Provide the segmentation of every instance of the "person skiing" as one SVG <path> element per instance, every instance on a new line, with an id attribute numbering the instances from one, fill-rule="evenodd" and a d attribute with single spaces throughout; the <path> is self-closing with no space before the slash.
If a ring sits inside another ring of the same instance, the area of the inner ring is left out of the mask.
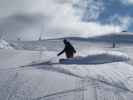
<path id="1" fill-rule="evenodd" d="M 63 41 L 65 45 L 64 49 L 59 53 L 58 54 L 59 57 L 62 53 L 66 52 L 65 53 L 66 57 L 69 58 L 73 58 L 74 54 L 75 52 L 76 54 L 76 51 L 74 47 L 72 45 L 68 40 L 64 39 Z"/>

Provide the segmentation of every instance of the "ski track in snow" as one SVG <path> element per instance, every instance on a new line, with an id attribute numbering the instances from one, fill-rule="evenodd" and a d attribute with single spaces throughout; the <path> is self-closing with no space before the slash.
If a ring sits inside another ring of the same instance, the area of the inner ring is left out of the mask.
<path id="1" fill-rule="evenodd" d="M 99 98 L 97 99 L 102 98 L 99 100 L 121 100 L 122 97 L 123 99 L 124 100 L 127 98 L 130 98 L 126 100 L 131 100 L 132 100 L 133 96 L 133 95 L 129 95 L 128 97 L 128 93 L 129 93 L 133 94 L 133 87 L 132 85 L 133 81 L 131 81 L 128 79 L 133 77 L 132 71 L 133 73 L 133 64 L 132 55 L 128 54 L 129 50 L 122 50 L 122 48 L 119 48 L 115 49 L 111 49 L 118 55 L 112 57 L 125 57 L 124 60 L 119 61 L 121 62 L 115 61 L 109 61 L 112 63 L 101 63 L 100 65 L 95 63 L 86 65 L 86 64 L 75 63 L 72 65 L 68 63 L 69 64 L 66 64 L 52 63 L 46 60 L 46 62 L 38 63 L 31 63 L 29 64 L 25 63 L 23 67 L 23 65 L 12 67 L 1 68 L 0 73 L 1 73 L 8 70 L 10 73 L 10 71 L 14 71 L 16 73 L 13 78 L 7 80 L 7 83 L 4 85 L 2 86 L 7 87 L 8 96 L 6 98 L 9 100 L 15 96 L 16 96 L 15 93 L 20 89 L 19 86 L 27 83 L 22 83 L 15 81 L 17 76 L 17 73 L 21 72 L 21 70 L 25 71 L 26 70 L 30 70 L 32 71 L 33 69 L 45 70 L 52 72 L 55 72 L 70 76 L 75 77 L 78 79 L 86 81 L 88 83 L 94 83 L 92 82 L 96 83 L 91 85 L 95 87 L 96 87 L 97 95 Z M 49 99 L 49 97 L 57 96 L 57 97 L 61 95 L 68 94 L 74 92 L 81 92 L 85 90 L 82 88 L 74 88 L 76 89 L 63 90 L 61 89 L 60 91 L 49 93 L 45 93 L 44 96 L 37 96 L 33 97 L 33 96 L 28 100 L 38 100 Z M 125 56 L 117 54 L 118 53 L 117 51 L 126 53 L 131 58 L 129 59 Z M 91 57 L 94 58 L 90 60 L 93 60 L 98 57 L 97 56 L 90 56 L 89 60 Z M 104 60 L 103 58 L 107 57 L 105 55 L 98 59 L 100 59 Z M 99 91 L 101 91 L 104 93 L 99 93 Z M 1 91 L 2 87 L 0 87 L 0 92 Z M 115 92 L 119 94 L 120 95 L 115 94 Z M 100 94 L 102 94 L 101 98 L 100 95 Z M 22 95 L 25 96 L 26 94 Z M 112 58 L 111 58 L 111 59 L 115 60 Z M 103 89 L 98 89 L 101 88 Z"/>
<path id="2" fill-rule="evenodd" d="M 31 100 L 39 100 L 49 98 L 49 97 L 62 95 L 74 92 L 79 92 L 86 91 L 86 89 L 80 88 L 75 88 L 77 89 L 66 90 L 59 92 L 54 93 L 45 95 L 46 96 L 38 97 Z"/>
<path id="3" fill-rule="evenodd" d="M 91 77 L 86 76 L 88 77 L 86 77 L 80 76 L 73 73 L 69 70 L 59 67 L 53 67 L 53 63 L 52 66 L 49 66 L 50 64 L 47 65 L 47 63 L 40 63 L 38 64 L 33 65 L 35 64 L 32 65 L 32 64 L 29 66 L 21 67 L 23 68 L 21 69 L 31 67 L 32 68 L 33 67 L 34 68 L 46 70 L 53 71 L 68 75 L 72 76 L 85 80 L 91 80 L 105 84 L 111 86 L 122 90 L 125 91 L 132 93 L 133 93 L 133 91 L 129 89 L 125 86 L 120 84 L 121 82 L 122 84 L 121 80 L 119 80 L 123 78 L 121 77 L 118 73 L 112 72 L 111 76 L 112 75 L 118 74 L 119 75 L 117 75 L 113 77 L 118 78 L 116 76 L 120 76 L 120 79 L 119 78 L 117 79 L 120 83 L 119 84 L 112 81 L 113 82 L 108 82 L 108 80 L 102 80 Z M 123 74 L 121 73 L 120 73 L 121 75 Z"/>
<path id="4" fill-rule="evenodd" d="M 117 81 L 118 82 L 120 83 L 117 83 L 111 79 L 113 81 L 111 82 L 107 80 L 104 80 L 103 78 L 103 80 L 87 76 L 88 77 L 84 76 L 76 75 L 76 74 L 67 69 L 61 68 L 63 67 L 57 67 L 53 65 L 55 64 L 50 64 L 49 62 L 47 66 L 47 62 L 45 63 L 33 64 L 32 66 L 32 64 L 29 66 L 27 66 L 24 68 L 29 67 L 34 67 L 34 68 L 46 70 L 53 71 L 61 73 L 72 76 L 79 78 L 83 80 L 91 80 L 105 84 L 111 86 L 122 90 L 125 91 L 132 93 L 133 93 L 133 91 L 129 89 L 123 84 L 121 80 L 124 80 L 122 76 L 124 74 L 120 72 L 116 72 L 118 73 L 112 71 L 111 74 L 112 75 L 116 75 L 114 76 Z M 61 64 L 55 63 L 56 64 L 59 66 Z M 105 75 L 109 75 L 106 73 L 105 71 Z M 102 73 L 104 73 L 103 71 Z M 118 79 L 117 77 L 118 75 Z M 109 76 L 108 78 L 110 78 Z M 50 65 L 52 66 L 49 66 Z M 125 81 L 126 83 L 126 80 Z"/>

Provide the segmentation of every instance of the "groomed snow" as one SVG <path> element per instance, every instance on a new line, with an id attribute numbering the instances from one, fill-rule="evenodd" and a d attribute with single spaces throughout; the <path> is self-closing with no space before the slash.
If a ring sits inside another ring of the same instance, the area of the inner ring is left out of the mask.
<path id="1" fill-rule="evenodd" d="M 128 47 L 124 45 L 122 45 L 116 48 L 110 48 L 110 44 L 89 43 L 81 41 L 71 41 L 77 49 L 77 56 L 81 55 L 83 58 L 78 63 L 70 64 L 61 64 L 57 61 L 61 58 L 64 58 L 64 55 L 57 57 L 57 53 L 64 47 L 60 40 L 46 40 L 41 42 L 37 41 L 23 42 L 18 42 L 14 43 L 19 46 L 18 50 L 5 50 L 1 49 L 0 52 L 0 100 L 133 100 L 133 66 L 128 62 L 132 62 L 133 53 L 132 52 L 132 47 Z M 46 49 L 40 49 L 41 47 Z"/>

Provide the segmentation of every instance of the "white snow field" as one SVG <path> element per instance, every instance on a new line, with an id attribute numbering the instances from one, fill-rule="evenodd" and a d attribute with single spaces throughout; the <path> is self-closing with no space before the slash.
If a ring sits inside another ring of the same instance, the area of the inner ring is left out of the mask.
<path id="1" fill-rule="evenodd" d="M 96 43 L 80 40 L 70 40 L 76 48 L 77 50 L 76 58 L 72 60 L 62 63 L 58 62 L 60 58 L 65 58 L 64 54 L 63 56 L 57 57 L 57 53 L 61 51 L 63 47 L 62 39 L 50 39 L 52 40 L 30 41 L 10 41 L 11 46 L 16 49 L 6 49 L 8 50 L 2 49 L 0 51 L 0 100 L 133 100 L 133 52 L 132 53 L 133 48 L 133 44 L 118 44 L 115 48 L 111 48 L 113 44 L 105 42 L 94 42 Z"/>

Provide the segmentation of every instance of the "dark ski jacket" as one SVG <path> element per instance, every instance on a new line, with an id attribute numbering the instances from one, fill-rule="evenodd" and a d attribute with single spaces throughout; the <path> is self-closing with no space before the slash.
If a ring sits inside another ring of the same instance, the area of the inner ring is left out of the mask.
<path id="1" fill-rule="evenodd" d="M 65 43 L 64 41 L 65 46 L 63 50 L 58 54 L 58 56 L 65 52 L 66 57 L 69 58 L 73 58 L 74 53 L 76 53 L 76 51 L 74 47 L 72 46 L 70 42 L 66 41 Z"/>

